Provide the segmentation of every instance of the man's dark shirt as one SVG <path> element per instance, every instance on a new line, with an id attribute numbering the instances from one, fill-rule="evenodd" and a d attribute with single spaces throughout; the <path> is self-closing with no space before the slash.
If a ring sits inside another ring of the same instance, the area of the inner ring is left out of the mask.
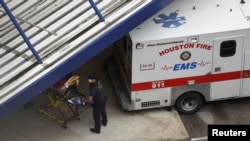
<path id="1" fill-rule="evenodd" d="M 94 101 L 94 106 L 103 106 L 104 102 L 105 104 L 105 99 L 106 97 L 102 89 L 102 85 L 100 81 L 97 80 L 96 83 L 91 83 L 90 86 L 90 96 L 92 96 Z"/>

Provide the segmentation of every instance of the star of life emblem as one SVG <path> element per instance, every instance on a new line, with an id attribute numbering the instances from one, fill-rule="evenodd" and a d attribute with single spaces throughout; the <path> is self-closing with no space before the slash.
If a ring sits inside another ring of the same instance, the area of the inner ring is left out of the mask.
<path id="1" fill-rule="evenodd" d="M 168 16 L 164 14 L 160 14 L 158 17 L 160 18 L 158 19 L 154 19 L 155 23 L 158 24 L 163 24 L 162 27 L 169 28 L 173 28 L 178 27 L 184 24 L 182 23 L 185 23 L 186 19 L 185 17 L 178 17 L 178 13 L 174 12 L 172 14 L 171 12 L 169 16 Z"/>

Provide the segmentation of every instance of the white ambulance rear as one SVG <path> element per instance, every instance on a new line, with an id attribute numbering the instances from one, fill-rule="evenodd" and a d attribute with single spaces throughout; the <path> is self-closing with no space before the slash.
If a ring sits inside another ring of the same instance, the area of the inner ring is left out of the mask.
<path id="1" fill-rule="evenodd" d="M 250 96 L 250 0 L 241 1 L 237 0 L 175 0 L 164 9 L 153 16 L 114 44 L 114 57 L 115 62 L 107 62 L 107 66 L 119 101 L 123 108 L 130 111 L 144 109 L 174 106 L 181 113 L 190 114 L 198 111 L 204 102 L 209 101 L 246 97 Z"/>

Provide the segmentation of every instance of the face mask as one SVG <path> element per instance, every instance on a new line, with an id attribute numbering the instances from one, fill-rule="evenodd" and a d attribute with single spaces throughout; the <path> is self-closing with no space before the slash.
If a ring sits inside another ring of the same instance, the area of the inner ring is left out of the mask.
<path id="1" fill-rule="evenodd" d="M 88 79 L 88 82 L 91 83 L 93 81 L 90 79 Z"/>

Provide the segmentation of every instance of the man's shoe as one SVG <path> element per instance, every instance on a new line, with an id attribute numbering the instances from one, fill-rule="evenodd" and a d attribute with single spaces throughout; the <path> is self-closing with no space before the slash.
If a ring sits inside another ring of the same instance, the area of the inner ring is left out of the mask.
<path id="1" fill-rule="evenodd" d="M 103 121 L 101 122 L 103 126 L 107 126 L 107 121 Z"/>
<path id="2" fill-rule="evenodd" d="M 94 133 L 100 134 L 100 130 L 94 129 L 95 128 L 90 128 L 90 131 Z"/>
<path id="3" fill-rule="evenodd" d="M 107 126 L 107 123 L 102 122 L 103 127 L 104 126 Z"/>

